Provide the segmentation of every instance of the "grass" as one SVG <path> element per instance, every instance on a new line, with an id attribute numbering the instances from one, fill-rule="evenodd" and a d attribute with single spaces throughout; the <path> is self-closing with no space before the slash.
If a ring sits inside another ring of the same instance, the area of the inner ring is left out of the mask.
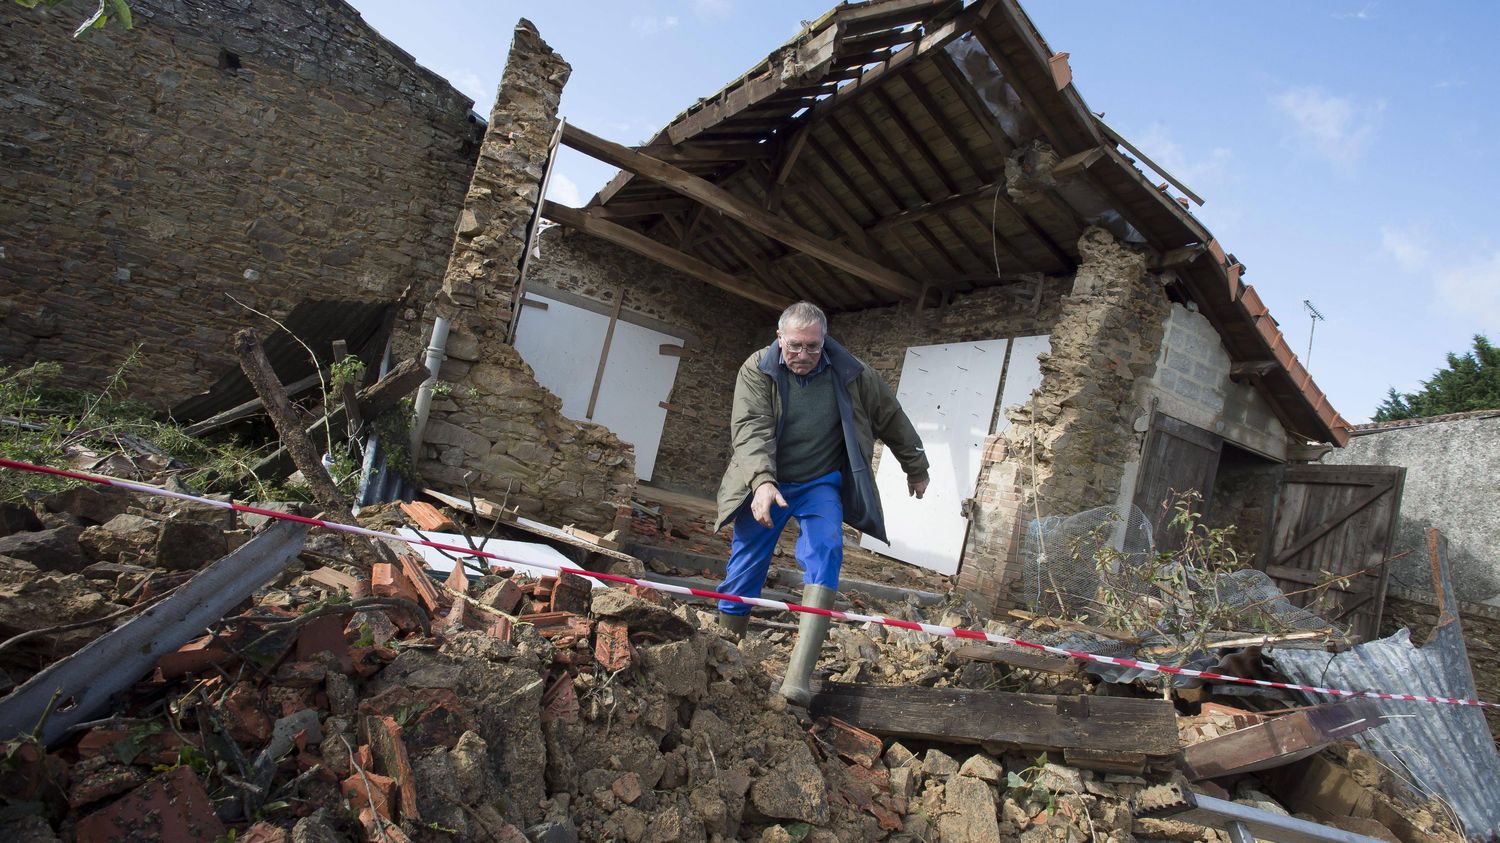
<path id="1" fill-rule="evenodd" d="M 139 349 L 134 349 L 98 393 L 56 386 L 63 367 L 50 361 L 14 370 L 0 368 L 0 457 L 58 468 L 76 468 L 75 459 L 93 450 L 103 457 L 115 451 L 137 460 L 145 458 L 140 452 L 154 450 L 187 466 L 177 474 L 182 482 L 203 493 L 231 493 L 259 500 L 305 500 L 306 492 L 257 480 L 244 484 L 241 479 L 273 446 L 254 446 L 235 439 L 205 440 L 186 435 L 181 426 L 158 419 L 148 407 L 123 398 L 128 373 L 139 363 Z M 38 474 L 0 471 L 0 501 L 25 502 L 28 492 L 52 492 L 83 484 L 78 481 Z"/>

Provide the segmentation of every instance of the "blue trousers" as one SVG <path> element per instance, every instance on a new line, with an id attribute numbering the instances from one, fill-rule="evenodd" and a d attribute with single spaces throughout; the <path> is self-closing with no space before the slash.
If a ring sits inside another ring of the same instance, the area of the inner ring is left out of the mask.
<path id="1" fill-rule="evenodd" d="M 759 597 L 763 589 L 777 542 L 789 518 L 797 517 L 801 531 L 796 548 L 796 557 L 804 572 L 804 583 L 837 589 L 843 555 L 841 473 L 836 471 L 807 482 L 780 484 L 779 491 L 790 506 L 783 508 L 773 502 L 771 509 L 772 527 L 767 528 L 754 519 L 747 501 L 733 521 L 733 540 L 725 578 L 719 587 L 719 592 L 748 597 Z M 741 615 L 751 612 L 750 605 L 721 600 L 718 607 L 724 614 Z"/>

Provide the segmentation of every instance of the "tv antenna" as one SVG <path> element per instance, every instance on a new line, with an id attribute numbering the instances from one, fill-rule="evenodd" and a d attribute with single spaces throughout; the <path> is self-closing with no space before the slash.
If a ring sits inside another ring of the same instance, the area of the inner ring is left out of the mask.
<path id="1" fill-rule="evenodd" d="M 1304 298 L 1303 305 L 1305 310 L 1311 318 L 1311 323 L 1309 335 L 1308 349 L 1306 357 L 1304 361 L 1304 367 L 1310 371 L 1310 366 L 1313 338 L 1317 321 L 1321 320 L 1326 321 L 1326 317 L 1322 314 L 1310 300 Z"/>

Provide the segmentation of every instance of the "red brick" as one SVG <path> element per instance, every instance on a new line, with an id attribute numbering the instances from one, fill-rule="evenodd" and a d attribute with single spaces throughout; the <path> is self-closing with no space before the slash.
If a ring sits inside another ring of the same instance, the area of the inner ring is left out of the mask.
<path id="1" fill-rule="evenodd" d="M 353 672 L 354 666 L 345 635 L 345 620 L 342 616 L 330 615 L 311 620 L 298 631 L 295 658 L 299 661 L 307 661 L 316 653 L 327 652 L 337 657 L 340 671 L 347 674 Z"/>
<path id="2" fill-rule="evenodd" d="M 447 516 L 430 503 L 418 501 L 412 502 L 403 502 L 399 504 L 401 509 L 419 529 L 434 532 L 457 532 L 457 525 Z"/>
<path id="3" fill-rule="evenodd" d="M 201 783 L 190 767 L 179 766 L 141 786 L 123 798 L 81 820 L 76 827 L 76 840 L 80 843 L 115 843 L 128 840 L 199 841 L 210 843 L 225 834 L 224 826 L 214 813 L 211 802 Z"/>
<path id="4" fill-rule="evenodd" d="M 164 680 L 173 680 L 190 673 L 197 674 L 208 672 L 215 665 L 226 665 L 234 659 L 228 650 L 223 640 L 216 640 L 211 634 L 184 645 L 176 651 L 166 654 L 158 659 L 156 666 Z"/>
<path id="5" fill-rule="evenodd" d="M 574 723 L 578 721 L 580 712 L 579 704 L 571 675 L 564 672 L 544 691 L 542 702 L 543 707 L 542 718 L 544 722 L 556 721 Z"/>
<path id="6" fill-rule="evenodd" d="M 341 782 L 340 789 L 343 796 L 353 810 L 360 811 L 373 807 L 382 818 L 388 821 L 393 821 L 392 806 L 396 793 L 396 784 L 393 778 L 366 770 L 362 772 L 356 771 Z"/>
<path id="7" fill-rule="evenodd" d="M 883 746 L 881 739 L 874 735 L 837 718 L 828 718 L 829 728 L 824 730 L 821 737 L 829 742 L 839 756 L 869 769 L 882 756 Z"/>
<path id="8" fill-rule="evenodd" d="M 261 821 L 254 824 L 242 834 L 236 836 L 236 843 L 290 843 L 291 839 L 288 831 L 265 821 Z"/>
<path id="9" fill-rule="evenodd" d="M 573 574 L 563 573 L 553 590 L 550 607 L 554 611 L 565 611 L 583 614 L 588 611 L 591 600 L 592 584 L 587 578 Z"/>
<path id="10" fill-rule="evenodd" d="M 626 774 L 615 780 L 611 786 L 611 790 L 620 801 L 628 805 L 635 803 L 642 796 L 642 787 L 639 774 L 632 772 Z"/>
<path id="11" fill-rule="evenodd" d="M 408 755 L 402 736 L 402 727 L 389 715 L 366 716 L 364 722 L 370 749 L 375 761 L 375 770 L 395 779 L 397 791 L 396 801 L 401 819 L 420 820 L 413 772 L 408 759 Z"/>
<path id="12" fill-rule="evenodd" d="M 630 667 L 634 660 L 634 649 L 629 639 L 629 630 L 626 624 L 616 621 L 600 621 L 596 627 L 594 657 L 606 671 L 614 672 Z"/>

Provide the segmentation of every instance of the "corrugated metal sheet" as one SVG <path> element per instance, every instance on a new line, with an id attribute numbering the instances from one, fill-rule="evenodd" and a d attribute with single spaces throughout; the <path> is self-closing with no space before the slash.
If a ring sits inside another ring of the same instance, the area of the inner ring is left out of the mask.
<path id="1" fill-rule="evenodd" d="M 333 301 L 305 301 L 300 303 L 281 321 L 287 329 L 277 328 L 262 345 L 273 370 L 282 383 L 290 383 L 312 374 L 314 370 L 304 343 L 316 353 L 320 365 L 328 364 L 333 341 L 340 339 L 370 367 L 375 363 L 383 347 L 382 329 L 391 304 L 386 302 Z M 206 392 L 185 400 L 171 410 L 172 417 L 181 424 L 198 421 L 255 398 L 256 394 L 237 365 L 231 364 L 226 373 Z"/>
<path id="2" fill-rule="evenodd" d="M 1480 708 L 1423 703 L 1383 701 L 1387 716 L 1393 718 L 1379 728 L 1363 732 L 1354 738 L 1363 748 L 1396 767 L 1405 769 L 1416 786 L 1452 805 L 1471 840 L 1500 840 L 1500 756 Z M 1288 650 L 1268 652 L 1278 668 L 1294 682 L 1327 687 L 1473 699 L 1477 694 L 1448 577 L 1445 544 L 1436 530 L 1429 530 L 1436 589 L 1443 608 L 1440 621 L 1429 642 L 1418 648 L 1411 643 L 1409 630 L 1403 629 L 1388 638 L 1370 642 L 1338 654 Z M 1324 703 L 1322 695 L 1306 694 L 1310 699 Z"/>

